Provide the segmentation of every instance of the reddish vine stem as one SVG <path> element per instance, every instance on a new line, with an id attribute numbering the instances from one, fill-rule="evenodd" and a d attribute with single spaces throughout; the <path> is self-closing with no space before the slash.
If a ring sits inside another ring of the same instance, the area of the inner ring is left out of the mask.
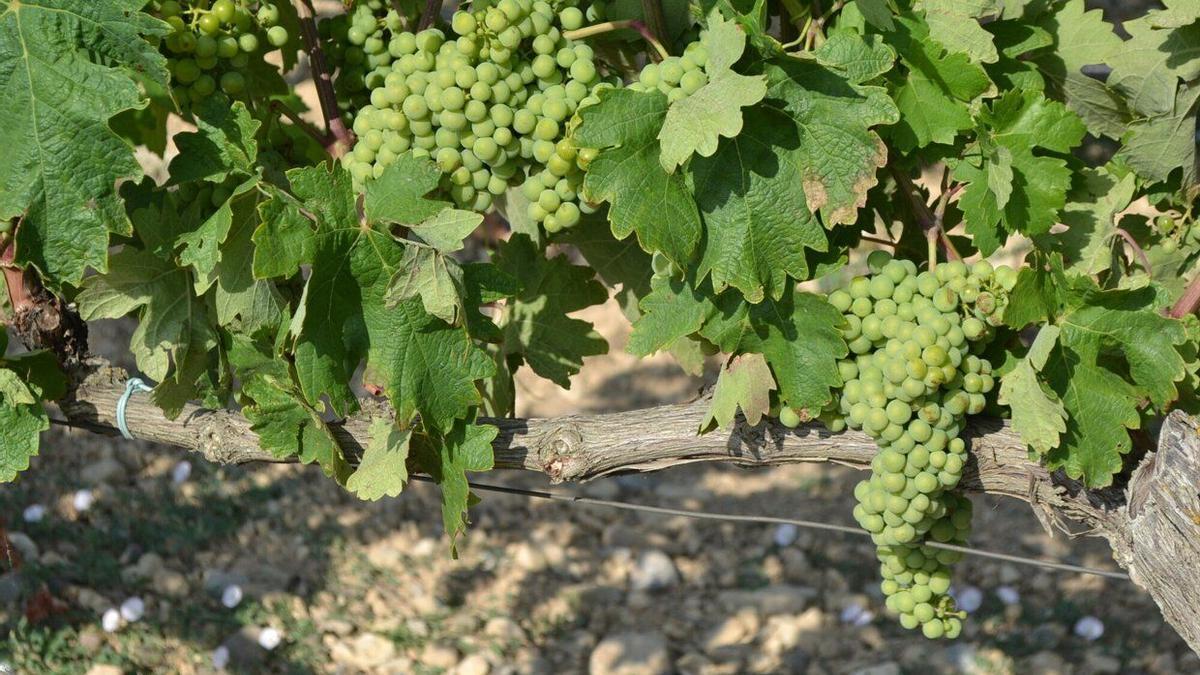
<path id="1" fill-rule="evenodd" d="M 1148 275 L 1153 275 L 1151 263 L 1147 255 L 1140 245 L 1136 241 L 1127 231 L 1117 226 L 1116 232 L 1130 247 L 1145 269 Z"/>
<path id="2" fill-rule="evenodd" d="M 327 134 L 323 134 L 314 126 L 305 120 L 297 113 L 284 103 L 278 100 L 272 100 L 269 107 L 272 111 L 282 115 L 289 120 L 298 128 L 324 147 L 330 146 L 330 136 Z"/>
<path id="3" fill-rule="evenodd" d="M 641 0 L 644 18 L 644 27 L 652 38 L 652 44 L 668 46 L 666 35 L 665 22 L 661 0 Z M 654 59 L 656 55 L 652 52 L 650 57 Z"/>
<path id="4" fill-rule="evenodd" d="M 890 171 L 897 182 L 908 196 L 911 204 L 925 234 L 932 252 L 940 244 L 947 258 L 951 260 L 961 260 L 961 256 L 945 233 L 942 224 L 942 216 L 951 196 L 957 192 L 947 188 L 948 172 L 943 175 L 943 190 L 937 206 L 937 213 L 931 210 L 922 198 L 919 190 L 908 176 L 901 170 L 891 167 Z M 931 266 L 935 262 L 931 260 Z"/>
<path id="5" fill-rule="evenodd" d="M 425 8 L 422 13 L 417 28 L 418 31 L 426 29 L 432 26 L 434 21 L 440 14 L 442 6 L 442 0 L 426 0 Z"/>
<path id="6" fill-rule="evenodd" d="M 1198 270 L 1186 289 L 1184 293 L 1169 311 L 1168 315 L 1173 318 L 1181 318 L 1195 312 L 1200 305 L 1200 270 Z"/>
<path id="7" fill-rule="evenodd" d="M 309 60 L 313 79 L 322 111 L 330 138 L 326 143 L 326 149 L 331 156 L 336 159 L 346 154 L 353 145 L 355 140 L 354 134 L 343 122 L 323 50 L 321 46 L 315 20 L 315 13 L 311 0 L 296 0 L 295 5 L 300 22 L 302 37 Z"/>
<path id="8" fill-rule="evenodd" d="M 81 361 L 87 354 L 87 325 L 75 309 L 46 289 L 33 269 L 23 270 L 15 263 L 16 235 L 23 221 L 19 219 L 15 224 L 9 237 L 0 253 L 0 267 L 3 271 L 6 287 L 13 313 L 9 323 L 28 349 L 46 348 L 52 351 L 63 365 Z"/>

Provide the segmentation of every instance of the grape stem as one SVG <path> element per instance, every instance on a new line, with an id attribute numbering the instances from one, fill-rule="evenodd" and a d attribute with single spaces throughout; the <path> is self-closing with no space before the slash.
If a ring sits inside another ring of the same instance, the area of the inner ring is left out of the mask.
<path id="1" fill-rule="evenodd" d="M 17 231 L 23 221 L 23 217 L 15 222 L 3 247 L 0 251 L 0 269 L 2 267 L 11 308 L 14 315 L 26 310 L 33 304 L 32 295 L 26 285 L 24 272 L 15 263 L 15 252 Z"/>
<path id="2" fill-rule="evenodd" d="M 356 141 L 353 132 L 348 129 L 342 119 L 324 53 L 321 47 L 315 21 L 315 14 L 311 0 L 296 0 L 295 5 L 300 22 L 302 37 L 309 60 L 313 79 L 329 136 L 324 142 L 325 147 L 330 156 L 336 159 L 347 153 Z"/>
<path id="3" fill-rule="evenodd" d="M 1178 319 L 1193 313 L 1200 304 L 1200 270 L 1198 270 L 1186 289 L 1184 293 L 1168 312 L 1168 316 Z"/>
<path id="4" fill-rule="evenodd" d="M 1118 227 L 1114 230 L 1130 247 L 1146 271 L 1147 275 L 1153 275 L 1152 267 L 1148 257 L 1144 250 L 1128 232 L 1122 228 Z"/>
<path id="5" fill-rule="evenodd" d="M 291 121 L 295 126 L 322 145 L 322 147 L 329 147 L 331 138 L 328 134 L 323 134 L 313 125 L 305 120 L 297 113 L 284 103 L 278 100 L 272 100 L 269 107 L 274 112 L 281 115 Z"/>
<path id="6" fill-rule="evenodd" d="M 440 14 L 442 6 L 442 0 L 426 0 L 425 7 L 421 14 L 417 27 L 417 31 L 424 30 L 432 26 L 434 21 Z"/>
<path id="7" fill-rule="evenodd" d="M 952 196 L 958 193 L 959 188 L 949 188 L 949 168 L 943 173 L 942 190 L 935 210 L 931 210 L 924 200 L 920 191 L 903 171 L 891 166 L 890 171 L 900 186 L 908 196 L 920 224 L 926 236 L 928 246 L 929 264 L 930 269 L 936 268 L 937 248 L 940 244 L 948 260 L 961 260 L 962 257 L 944 231 L 943 220 L 945 210 Z"/>
<path id="8" fill-rule="evenodd" d="M 564 37 L 571 40 L 578 40 L 622 29 L 631 29 L 637 31 L 641 36 L 654 50 L 651 56 L 657 56 L 656 61 L 660 61 L 667 58 L 669 54 L 663 45 L 655 37 L 643 22 L 636 20 L 619 20 L 599 23 L 563 33 Z"/>
<path id="9" fill-rule="evenodd" d="M 860 239 L 862 240 L 889 246 L 894 248 L 897 244 L 893 241 L 880 237 L 864 234 L 860 234 Z"/>
<path id="10" fill-rule="evenodd" d="M 668 53 L 664 46 L 666 42 L 666 24 L 661 0 L 641 0 L 641 5 L 643 10 L 644 24 L 645 31 L 643 37 L 648 36 L 646 40 L 656 47 L 656 51 L 662 59 L 666 58 Z"/>

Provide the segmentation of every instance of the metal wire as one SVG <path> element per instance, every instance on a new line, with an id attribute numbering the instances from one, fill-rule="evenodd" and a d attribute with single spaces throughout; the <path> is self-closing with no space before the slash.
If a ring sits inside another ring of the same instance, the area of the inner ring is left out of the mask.
<path id="1" fill-rule="evenodd" d="M 788 524 L 803 528 L 836 532 L 863 537 L 870 537 L 870 533 L 857 527 L 807 520 L 781 517 L 745 515 L 652 506 L 538 490 L 534 490 L 468 481 L 471 488 L 480 491 L 522 496 L 531 498 L 579 504 L 585 504 L 632 511 L 727 522 L 745 522 L 767 524 Z M 964 554 L 1053 570 L 1061 572 L 1085 574 L 1120 580 L 1129 581 L 1128 575 L 1118 572 L 1054 561 L 1050 561 L 945 543 L 926 541 L 923 545 Z M 436 482 L 427 476 L 410 475 L 410 479 L 430 483 Z"/>

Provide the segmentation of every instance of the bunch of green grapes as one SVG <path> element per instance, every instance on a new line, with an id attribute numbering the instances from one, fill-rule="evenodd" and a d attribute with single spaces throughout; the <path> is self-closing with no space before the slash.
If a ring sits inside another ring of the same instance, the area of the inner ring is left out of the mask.
<path id="1" fill-rule="evenodd" d="M 1195 246 L 1200 245 L 1200 224 L 1182 219 L 1178 219 L 1168 214 L 1163 214 L 1156 217 L 1153 222 L 1155 231 L 1160 235 L 1161 239 L 1159 246 L 1164 252 L 1173 253 L 1182 245 L 1187 246 Z"/>
<path id="2" fill-rule="evenodd" d="M 950 582 L 949 568 L 962 554 L 933 548 L 923 542 L 964 543 L 970 530 L 971 502 L 950 492 L 959 482 L 967 457 L 962 434 L 966 415 L 981 413 L 995 384 L 991 364 L 980 355 L 992 336 L 999 302 L 1015 282 L 1015 272 L 1007 267 L 995 269 L 984 260 L 969 267 L 958 260 L 919 274 L 913 262 L 893 259 L 879 251 L 870 260 L 874 275 L 854 278 L 845 289 L 834 291 L 828 299 L 845 317 L 844 333 L 851 354 L 838 364 L 844 387 L 839 398 L 821 417 L 835 431 L 848 427 L 865 430 L 881 447 L 872 464 L 870 477 L 857 485 L 854 516 L 876 542 L 887 605 L 907 628 L 921 627 L 927 638 L 954 637 L 960 632 L 962 615 L 947 594 Z"/>
<path id="3" fill-rule="evenodd" d="M 600 80 L 591 47 L 564 38 L 562 28 L 582 25 L 585 16 L 577 6 L 562 6 L 558 11 L 546 0 L 504 0 L 486 9 L 454 12 L 450 26 L 457 37 L 449 40 L 440 29 L 428 29 L 417 33 L 392 31 L 385 20 L 376 24 L 361 46 L 365 56 L 379 55 L 379 62 L 364 78 L 370 97 L 352 121 L 359 141 L 343 162 L 359 185 L 381 174 L 403 152 L 431 158 L 443 172 L 442 186 L 458 206 L 484 212 L 512 184 L 526 183 L 525 193 L 530 197 L 529 215 L 553 231 L 576 224 L 583 209 L 579 196 L 583 168 L 595 153 L 577 150 L 567 138 L 567 128 L 577 109 L 591 97 Z M 368 13 L 354 15 L 348 37 L 353 42 L 366 34 Z"/>
<path id="4" fill-rule="evenodd" d="M 172 31 L 163 42 L 169 56 L 168 64 L 172 77 L 172 90 L 180 103 L 185 105 L 203 100 L 219 88 L 227 95 L 236 98 L 245 94 L 247 83 L 245 71 L 250 64 L 251 57 L 262 58 L 262 52 L 281 47 L 289 41 L 288 31 L 280 24 L 280 8 L 270 2 L 254 2 L 240 0 L 153 0 L 151 11 L 172 26 Z M 264 40 L 271 49 L 263 50 Z"/>
<path id="5" fill-rule="evenodd" d="M 671 56 L 658 63 L 648 63 L 640 72 L 637 81 L 630 84 L 628 88 L 638 91 L 652 91 L 657 89 L 667 96 L 670 102 L 678 101 L 696 92 L 708 82 L 707 65 L 707 51 L 699 41 L 688 44 L 682 56 Z"/>
<path id="6" fill-rule="evenodd" d="M 382 0 L 370 0 L 356 6 L 352 12 L 333 16 L 320 22 L 318 30 L 331 66 L 337 71 L 334 81 L 339 107 L 347 117 L 347 124 L 352 123 L 354 114 L 369 103 L 371 89 L 380 85 L 393 63 L 402 54 L 394 54 L 388 50 L 390 35 L 402 32 L 404 23 L 402 17 Z"/>

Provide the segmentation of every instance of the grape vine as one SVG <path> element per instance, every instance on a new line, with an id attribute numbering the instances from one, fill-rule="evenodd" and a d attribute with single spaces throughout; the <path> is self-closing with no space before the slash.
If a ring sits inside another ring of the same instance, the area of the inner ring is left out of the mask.
<path id="1" fill-rule="evenodd" d="M 65 353 L 38 301 L 89 320 L 133 316 L 139 324 L 129 347 L 163 417 L 177 417 L 190 402 L 240 410 L 270 457 L 312 463 L 364 500 L 400 495 L 414 471 L 431 476 L 443 488 L 442 521 L 453 547 L 469 524 L 469 473 L 493 468 L 494 419 L 515 414 L 519 368 L 564 387 L 609 344 L 576 312 L 615 299 L 633 327 L 626 349 L 638 357 L 666 351 L 689 373 L 718 369 L 701 433 L 729 434 L 740 425 L 774 433 L 818 420 L 832 433 L 861 428 L 880 446 L 852 515 L 875 539 L 887 606 L 904 626 L 932 638 L 958 636 L 964 616 L 948 594 L 957 554 L 927 544 L 967 541 L 972 504 L 956 489 L 971 456 L 968 416 L 1004 417 L 1037 462 L 1090 488 L 1121 487 L 1162 419 L 1170 411 L 1200 412 L 1200 248 L 1196 140 L 1200 11 L 1178 3 L 1115 27 L 1081 0 L 977 3 L 867 0 L 672 6 L 580 0 L 499 0 L 456 7 L 443 18 L 438 2 L 347 0 L 343 11 L 317 17 L 311 0 L 0 0 L 0 83 L 6 153 L 0 159 L 0 253 L 13 327 L 32 350 L 0 358 L 0 481 L 25 472 L 50 421 L 42 404 L 71 397 L 76 353 Z M 346 420 L 378 410 L 360 453 L 337 432 Z M 169 158 L 159 182 L 145 177 L 133 147 Z"/>

